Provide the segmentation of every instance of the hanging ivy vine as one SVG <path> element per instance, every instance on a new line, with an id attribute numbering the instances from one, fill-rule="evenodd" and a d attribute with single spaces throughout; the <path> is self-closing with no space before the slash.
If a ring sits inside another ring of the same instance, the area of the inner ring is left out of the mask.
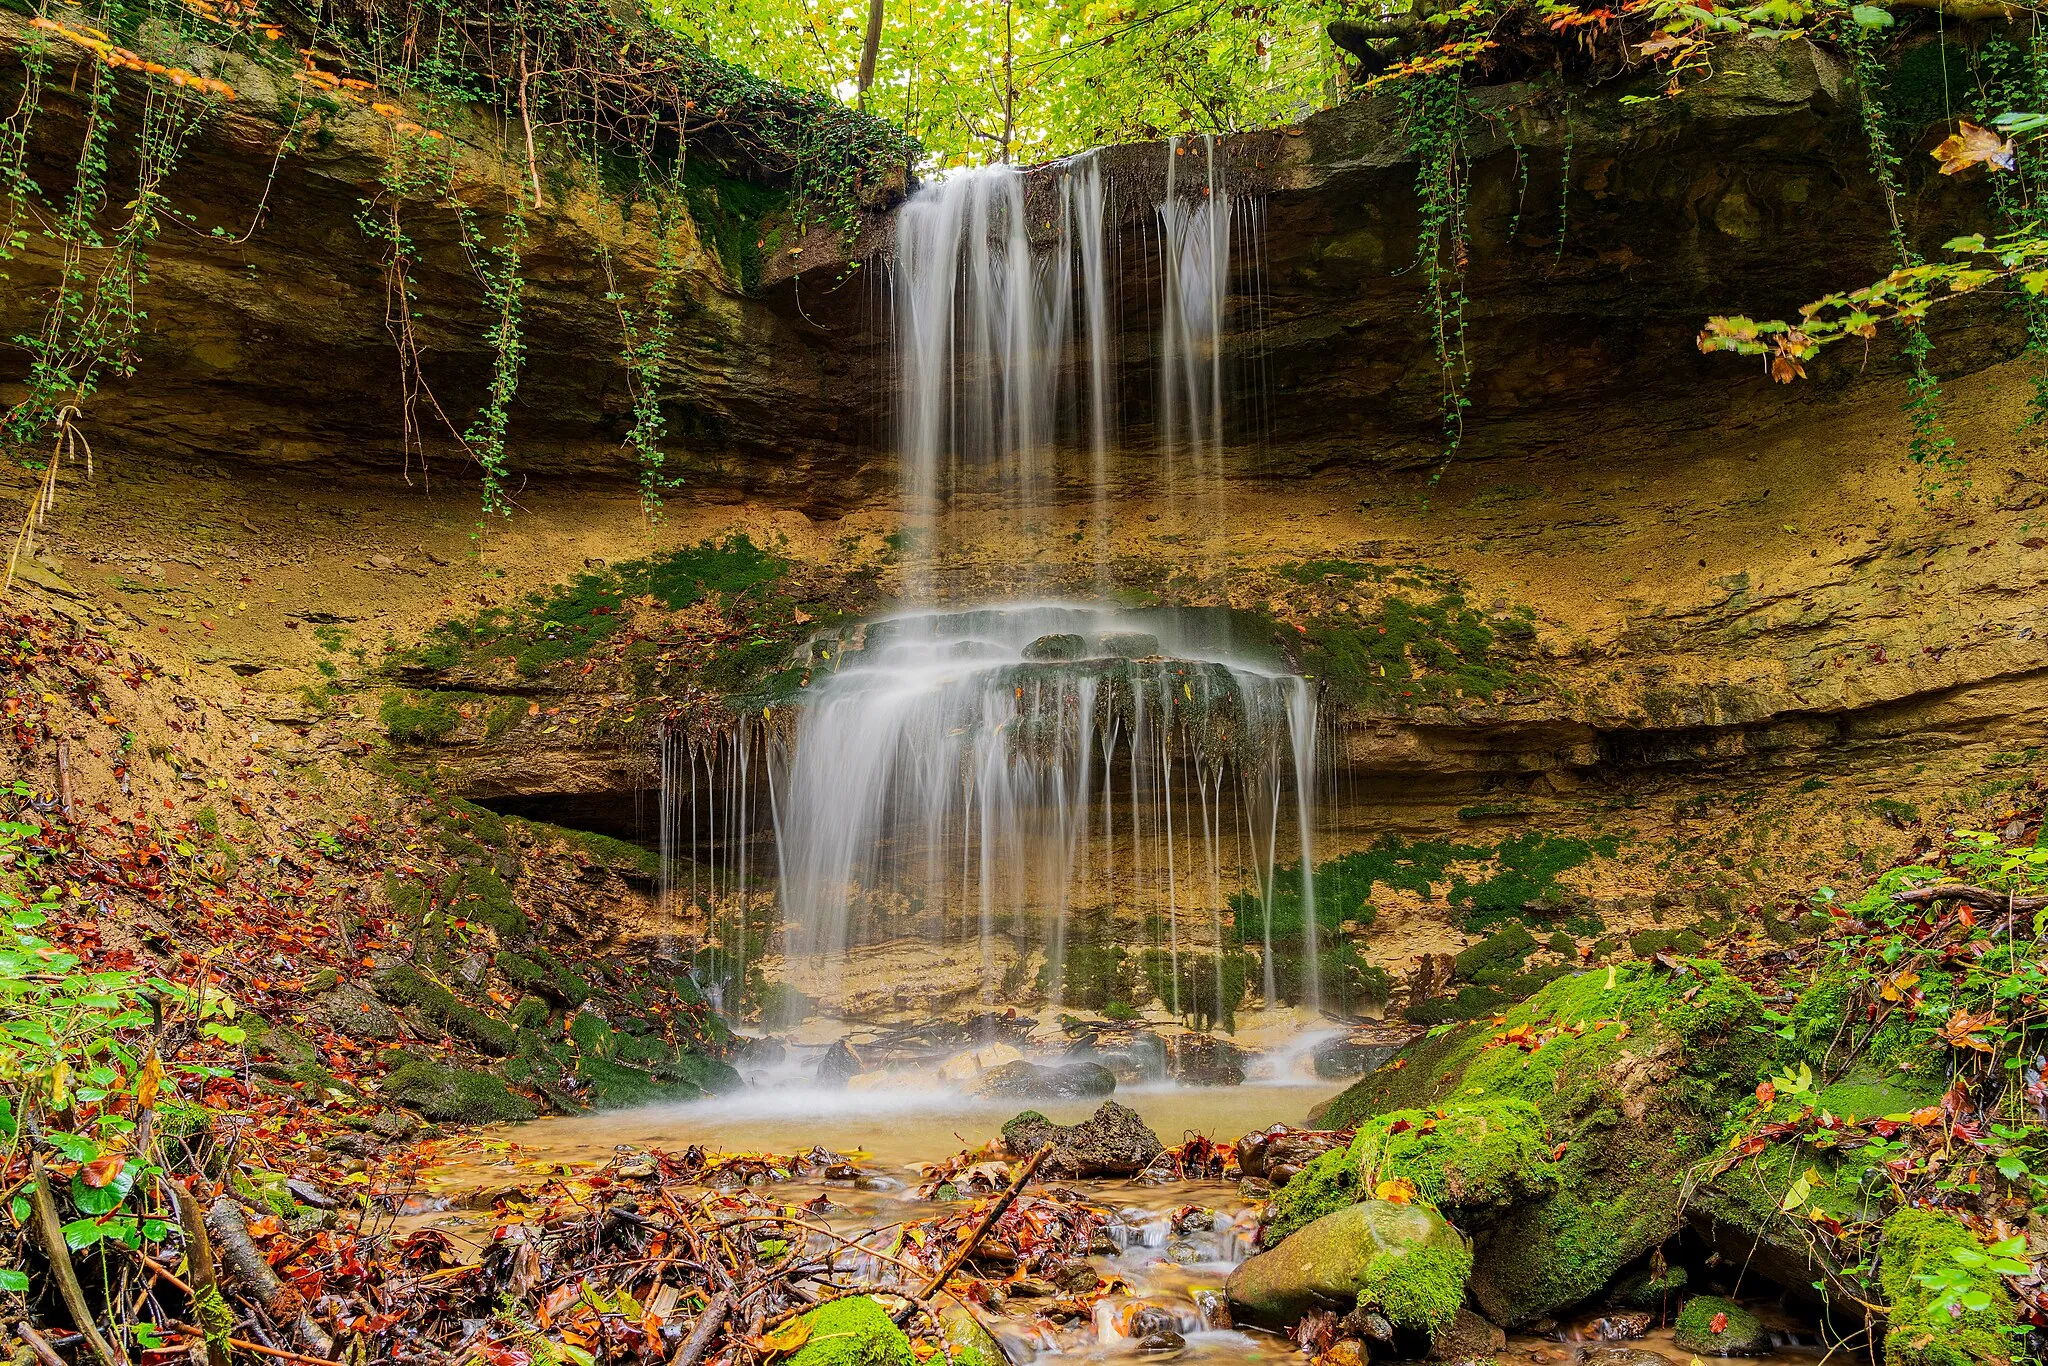
<path id="1" fill-rule="evenodd" d="M 1466 340 L 1464 277 L 1468 258 L 1467 215 L 1468 180 L 1464 144 L 1467 117 L 1460 74 L 1454 69 L 1417 75 L 1395 86 L 1407 116 L 1407 143 L 1417 162 L 1415 187 L 1419 212 L 1417 264 L 1422 275 L 1434 357 L 1438 368 L 1442 455 L 1431 481 L 1439 480 L 1462 444 L 1469 365 Z"/>
<path id="2" fill-rule="evenodd" d="M 1868 147 L 1871 171 L 1878 184 L 1887 215 L 1888 230 L 1896 264 L 1902 268 L 1918 263 L 1906 237 L 1898 204 L 1900 159 L 1887 132 L 1884 104 L 1885 76 L 1878 52 L 1877 25 L 1850 24 L 1843 35 L 1858 85 L 1860 116 Z M 1908 458 L 1923 469 L 1923 496 L 1932 496 L 1945 476 L 1959 472 L 1964 466 L 1941 417 L 1941 388 L 1928 362 L 1935 347 L 1923 323 L 1916 319 L 1908 323 L 1904 351 L 1911 365 L 1903 409 L 1909 423 Z"/>
<path id="3" fill-rule="evenodd" d="M 614 304 L 620 320 L 621 356 L 632 404 L 633 424 L 624 440 L 639 464 L 642 511 L 650 524 L 660 521 L 663 495 L 679 481 L 665 472 L 666 457 L 663 445 L 667 425 L 660 401 L 661 367 L 673 344 L 677 289 L 681 280 L 681 264 L 676 245 L 684 202 L 678 186 L 658 196 L 655 229 L 658 245 L 654 274 L 639 310 L 630 306 L 613 273 L 609 251 L 603 254 L 608 300 Z M 629 206 L 621 212 L 622 223 L 628 221 Z"/>
<path id="4" fill-rule="evenodd" d="M 462 437 L 465 445 L 481 470 L 483 515 L 510 516 L 511 506 L 507 492 L 506 437 L 525 355 L 522 310 L 525 283 L 521 270 L 526 234 L 524 207 L 515 206 L 504 218 L 499 241 L 489 242 L 472 212 L 457 209 L 463 249 L 484 290 L 484 300 L 493 319 L 485 338 L 492 355 L 491 377 L 484 400 Z"/>
<path id="5" fill-rule="evenodd" d="M 1975 103 L 1979 119 L 1988 124 L 2008 110 L 2048 110 L 2048 30 L 2037 20 L 2029 27 L 2024 50 L 1997 35 L 1987 40 L 1978 57 L 1988 74 Z M 2000 226 L 2005 235 L 2037 232 L 2041 225 L 2040 197 L 2044 189 L 2038 150 L 2032 143 L 2013 142 L 2011 175 L 1987 177 Z M 2048 426 L 2048 298 L 2023 288 L 2012 295 L 2024 329 L 2023 352 L 2033 364 L 2028 405 L 2019 425 L 2023 432 Z"/>

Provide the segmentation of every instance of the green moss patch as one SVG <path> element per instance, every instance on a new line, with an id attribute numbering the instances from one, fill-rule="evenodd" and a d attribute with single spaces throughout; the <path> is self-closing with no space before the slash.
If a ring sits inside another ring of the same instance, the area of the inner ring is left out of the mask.
<path id="1" fill-rule="evenodd" d="M 830 1302 L 801 1317 L 809 1332 L 802 1347 L 789 1358 L 789 1366 L 917 1366 L 908 1336 L 891 1322 L 888 1312 L 875 1300 L 864 1295 Z"/>
<path id="2" fill-rule="evenodd" d="M 381 1093 L 386 1100 L 415 1110 L 425 1117 L 439 1122 L 480 1123 L 516 1121 L 535 1118 L 535 1108 L 490 1074 L 421 1060 L 410 1062 L 394 1070 L 383 1081 Z"/>
<path id="3" fill-rule="evenodd" d="M 409 965 L 400 964 L 386 970 L 377 980 L 378 991 L 385 999 L 415 1009 L 442 1028 L 493 1055 L 508 1057 L 519 1050 L 519 1035 L 513 1025 L 468 1006 L 445 987 Z"/>

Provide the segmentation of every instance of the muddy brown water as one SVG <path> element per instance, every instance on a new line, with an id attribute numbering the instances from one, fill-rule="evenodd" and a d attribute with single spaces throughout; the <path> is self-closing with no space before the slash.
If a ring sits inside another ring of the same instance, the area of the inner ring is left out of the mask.
<path id="1" fill-rule="evenodd" d="M 997 1137 L 1003 1123 L 1027 1106 L 938 1090 L 838 1094 L 792 1090 L 500 1126 L 447 1149 L 426 1173 L 400 1229 L 437 1228 L 472 1255 L 492 1234 L 491 1196 L 543 1176 L 593 1169 L 626 1152 L 649 1149 L 677 1152 L 697 1144 L 712 1152 L 793 1154 L 821 1147 L 852 1156 L 866 1177 L 859 1189 L 820 1177 L 797 1177 L 768 1188 L 777 1203 L 798 1204 L 824 1194 L 834 1208 L 821 1222 L 848 1237 L 905 1220 L 928 1218 L 949 1205 L 916 1197 L 918 1161 L 939 1161 Z M 1116 1214 L 1109 1233 L 1120 1250 L 1091 1257 L 1099 1273 L 1122 1277 L 1133 1293 L 1105 1297 L 1091 1319 L 1059 1324 L 1033 1313 L 1033 1301 L 1017 1298 L 989 1319 L 1015 1362 L 1171 1360 L 1205 1366 L 1239 1362 L 1300 1363 L 1305 1359 L 1284 1337 L 1259 1330 L 1206 1327 L 1197 1297 L 1221 1289 L 1232 1268 L 1251 1252 L 1257 1213 L 1231 1181 L 1104 1181 L 1063 1183 Z M 1225 1142 L 1278 1121 L 1301 1123 L 1309 1108 L 1339 1091 L 1342 1084 L 1321 1082 L 1213 1088 L 1160 1087 L 1121 1090 L 1118 1094 L 1169 1145 L 1197 1132 Z M 1580 1345 L 1567 1327 L 1562 1340 L 1516 1334 L 1498 1357 L 1501 1366 L 1571 1366 Z M 1178 1353 L 1141 1352 L 1126 1328 L 1135 1310 L 1149 1304 L 1170 1313 L 1186 1344 Z M 1626 1345 L 1657 1353 L 1672 1366 L 1696 1366 L 1697 1358 L 1672 1344 L 1668 1327 Z M 1076 1123 L 1092 1113 L 1098 1101 L 1043 1101 L 1030 1105 L 1060 1123 Z M 1760 1366 L 1817 1366 L 1821 1352 L 1794 1346 L 1755 1361 Z M 1175 1232 L 1171 1214 L 1192 1204 L 1213 1212 L 1210 1228 Z"/>

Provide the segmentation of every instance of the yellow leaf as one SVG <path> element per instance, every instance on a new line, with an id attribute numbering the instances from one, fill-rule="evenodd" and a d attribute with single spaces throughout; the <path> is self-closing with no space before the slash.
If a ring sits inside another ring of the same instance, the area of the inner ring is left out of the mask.
<path id="1" fill-rule="evenodd" d="M 777 1329 L 762 1336 L 759 1340 L 762 1347 L 770 1353 L 785 1354 L 793 1353 L 803 1347 L 810 1337 L 810 1326 L 802 1317 L 790 1320 Z"/>
<path id="2" fill-rule="evenodd" d="M 146 1110 L 154 1107 L 165 1071 L 156 1053 L 151 1051 L 138 1075 L 135 1094 L 138 1109 Z"/>
<path id="3" fill-rule="evenodd" d="M 1381 1181 L 1374 1188 L 1374 1198 L 1398 1204 L 1413 1204 L 1417 1191 L 1410 1179 L 1397 1177 Z"/>

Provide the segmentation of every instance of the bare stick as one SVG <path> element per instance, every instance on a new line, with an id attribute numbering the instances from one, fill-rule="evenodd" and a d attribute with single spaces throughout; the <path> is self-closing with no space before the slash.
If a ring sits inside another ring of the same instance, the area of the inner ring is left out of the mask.
<path id="1" fill-rule="evenodd" d="M 215 1201 L 205 1216 L 205 1226 L 219 1244 L 222 1257 L 234 1275 L 248 1287 L 265 1309 L 280 1319 L 291 1321 L 299 1344 L 321 1359 L 332 1359 L 333 1342 L 306 1311 L 302 1295 L 282 1281 L 254 1243 L 239 1206 L 225 1194 Z"/>
<path id="2" fill-rule="evenodd" d="M 724 1321 L 731 1305 L 731 1298 L 723 1292 L 717 1292 L 709 1298 L 691 1333 L 670 1361 L 669 1366 L 694 1366 L 703 1357 Z"/>
<path id="3" fill-rule="evenodd" d="M 74 801 L 71 774 L 69 739 L 59 739 L 56 750 L 59 807 L 67 822 L 75 819 L 73 813 Z"/>
<path id="4" fill-rule="evenodd" d="M 229 1366 L 231 1359 L 228 1343 L 228 1334 L 233 1325 L 233 1316 L 219 1290 L 210 1238 L 204 1219 L 196 1201 L 173 1179 L 165 1183 L 171 1192 L 181 1227 L 186 1235 L 188 1272 L 192 1283 L 188 1290 L 193 1312 L 202 1327 L 209 1366 Z"/>
<path id="5" fill-rule="evenodd" d="M 1962 884 L 1951 884 L 1896 893 L 1892 898 L 1899 904 L 1917 905 L 1943 901 L 1961 901 L 1981 910 L 2022 912 L 2048 908 L 2048 897 L 2018 897 L 1977 886 Z"/>
<path id="6" fill-rule="evenodd" d="M 29 1348 L 38 1360 L 45 1366 L 67 1366 L 63 1360 L 39 1333 L 26 1322 L 22 1320 L 16 1327 L 16 1334 Z"/>

